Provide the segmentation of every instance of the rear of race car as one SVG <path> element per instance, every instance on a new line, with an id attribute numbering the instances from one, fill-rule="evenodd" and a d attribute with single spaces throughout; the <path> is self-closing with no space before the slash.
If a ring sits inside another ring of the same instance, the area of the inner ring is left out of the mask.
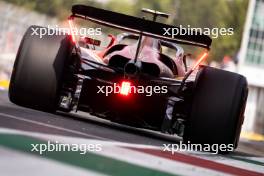
<path id="1" fill-rule="evenodd" d="M 238 74 L 200 65 L 207 55 L 212 40 L 205 35 L 193 36 L 177 36 L 173 38 L 161 35 L 163 27 L 171 27 L 159 23 L 90 7 L 77 5 L 73 7 L 73 13 L 69 19 L 70 25 L 72 30 L 72 18 L 81 18 L 90 20 L 97 23 L 133 32 L 137 35 L 139 41 L 134 51 L 135 55 L 134 60 L 126 62 L 124 55 L 120 55 L 113 60 L 105 64 L 102 57 L 106 52 L 99 54 L 80 46 L 75 36 L 66 34 L 51 36 L 46 35 L 41 38 L 31 35 L 32 30 L 43 27 L 31 26 L 25 34 L 19 47 L 10 84 L 9 95 L 11 101 L 15 104 L 47 112 L 54 112 L 58 110 L 69 112 L 81 110 L 112 121 L 160 131 L 181 136 L 185 142 L 190 142 L 196 144 L 232 144 L 236 148 L 244 116 L 244 112 L 247 96 L 247 83 L 246 78 Z M 172 66 L 166 62 L 160 67 L 157 61 L 147 64 L 140 60 L 141 42 L 145 37 L 151 37 L 157 40 L 193 45 L 205 48 L 206 52 L 201 55 L 191 69 L 179 81 L 170 76 L 174 71 L 168 72 L 163 69 Z M 200 68 L 194 80 L 188 80 L 189 76 L 198 68 Z M 88 40 L 94 45 L 99 42 L 95 40 Z M 121 45 L 116 45 L 115 51 L 119 51 Z M 162 72 L 168 77 L 159 76 Z M 119 21 L 115 16 L 123 20 Z"/>

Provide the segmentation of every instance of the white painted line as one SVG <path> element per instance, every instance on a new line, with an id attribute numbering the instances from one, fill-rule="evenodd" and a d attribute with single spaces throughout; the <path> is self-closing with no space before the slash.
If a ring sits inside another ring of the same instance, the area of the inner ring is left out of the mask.
<path id="1" fill-rule="evenodd" d="M 67 129 L 65 128 L 52 125 L 43 123 L 41 122 L 36 121 L 23 118 L 3 113 L 0 113 L 0 116 L 13 119 L 25 122 L 34 124 L 47 127 L 50 128 L 56 129 L 57 130 L 69 132 L 75 134 L 81 135 L 86 137 L 98 139 L 105 140 L 111 140 L 109 139 L 93 135 L 88 134 L 74 130 Z"/>
<path id="2" fill-rule="evenodd" d="M 13 134 L 18 134 L 41 139 L 46 140 L 46 141 L 49 140 L 54 142 L 57 141 L 61 143 L 67 143 L 86 144 L 87 142 L 87 141 L 92 144 L 102 144 L 102 146 L 107 146 L 130 147 L 137 148 L 152 149 L 159 149 L 160 147 L 148 145 L 140 144 L 135 144 L 123 142 L 113 141 L 105 141 L 93 139 L 87 139 L 83 138 L 66 136 L 60 135 L 46 134 L 34 132 L 24 131 L 20 130 L 16 130 L 4 128 L 0 128 L 0 133 Z"/>

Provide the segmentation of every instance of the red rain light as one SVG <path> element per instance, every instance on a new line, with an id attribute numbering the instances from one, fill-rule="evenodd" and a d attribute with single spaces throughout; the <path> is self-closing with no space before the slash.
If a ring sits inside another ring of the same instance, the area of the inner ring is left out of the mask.
<path id="1" fill-rule="evenodd" d="M 74 27 L 71 17 L 70 19 L 69 17 L 68 21 L 70 28 L 72 41 L 75 45 L 76 42 L 76 39 L 73 31 Z"/>
<path id="2" fill-rule="evenodd" d="M 204 60 L 208 55 L 208 54 L 206 51 L 195 64 L 192 69 L 193 70 L 195 70 Z"/>
<path id="3" fill-rule="evenodd" d="M 121 87 L 120 94 L 123 95 L 127 96 L 130 92 L 131 84 L 131 83 L 127 81 L 123 81 L 121 85 Z"/>

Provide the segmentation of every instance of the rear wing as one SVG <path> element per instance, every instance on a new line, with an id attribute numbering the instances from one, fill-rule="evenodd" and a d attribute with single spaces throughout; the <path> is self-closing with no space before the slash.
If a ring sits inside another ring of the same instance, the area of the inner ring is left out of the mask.
<path id="1" fill-rule="evenodd" d="M 142 34 L 147 36 L 164 40 L 169 41 L 175 43 L 185 44 L 197 46 L 208 49 L 209 51 L 212 40 L 209 36 L 200 33 L 192 35 L 179 35 L 181 34 L 173 35 L 164 35 L 167 29 L 178 29 L 180 28 L 170 25 L 164 24 L 157 22 L 151 21 L 141 18 L 131 16 L 115 12 L 110 11 L 89 6 L 81 5 L 73 5 L 72 8 L 72 17 L 77 17 L 92 21 L 103 25 L 131 32 L 138 34 Z"/>

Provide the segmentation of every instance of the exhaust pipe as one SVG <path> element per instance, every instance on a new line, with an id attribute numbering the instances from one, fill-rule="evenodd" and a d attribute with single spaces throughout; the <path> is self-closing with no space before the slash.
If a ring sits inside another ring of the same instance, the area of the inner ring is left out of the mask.
<path id="1" fill-rule="evenodd" d="M 138 61 L 139 62 L 133 63 L 135 62 L 128 62 L 125 66 L 124 71 L 126 75 L 131 76 L 136 76 L 142 69 L 142 63 Z"/>

